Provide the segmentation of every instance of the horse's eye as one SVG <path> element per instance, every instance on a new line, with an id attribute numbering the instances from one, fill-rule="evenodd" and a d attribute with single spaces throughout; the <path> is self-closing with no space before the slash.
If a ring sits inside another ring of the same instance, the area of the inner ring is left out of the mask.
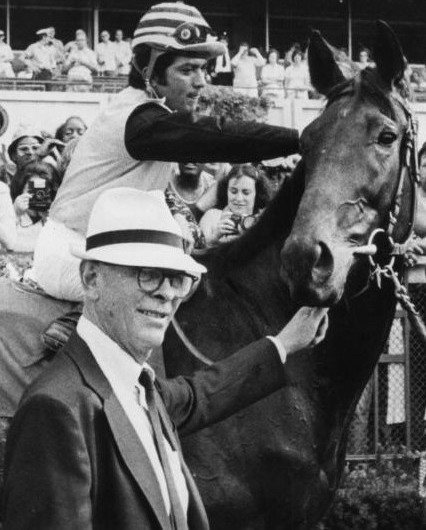
<path id="1" fill-rule="evenodd" d="M 380 133 L 378 140 L 379 143 L 383 145 L 388 146 L 392 144 L 397 138 L 397 135 L 393 132 L 389 131 L 385 131 Z"/>

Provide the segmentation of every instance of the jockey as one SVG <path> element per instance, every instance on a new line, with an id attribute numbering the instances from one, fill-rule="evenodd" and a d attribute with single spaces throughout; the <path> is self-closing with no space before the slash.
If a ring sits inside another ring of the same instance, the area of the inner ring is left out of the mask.
<path id="1" fill-rule="evenodd" d="M 134 33 L 132 44 L 133 56 L 128 87 L 119 93 L 94 121 L 80 141 L 50 210 L 50 217 L 38 240 L 34 256 L 35 273 L 40 286 L 52 297 L 74 301 L 82 300 L 83 292 L 79 276 L 79 260 L 70 254 L 70 246 L 84 240 L 90 211 L 97 197 L 106 189 L 125 186 L 142 190 L 165 189 L 172 175 L 176 162 L 227 162 L 238 163 L 269 159 L 294 153 L 298 150 L 298 131 L 251 122 L 241 123 L 195 115 L 200 92 L 205 85 L 205 73 L 208 61 L 225 53 L 225 46 L 216 40 L 208 23 L 197 9 L 182 2 L 168 2 L 152 6 L 142 17 Z"/>

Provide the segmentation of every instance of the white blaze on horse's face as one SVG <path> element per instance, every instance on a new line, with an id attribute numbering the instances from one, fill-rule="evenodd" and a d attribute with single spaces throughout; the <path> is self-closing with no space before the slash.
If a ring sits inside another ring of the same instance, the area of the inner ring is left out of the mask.
<path id="1" fill-rule="evenodd" d="M 329 305 L 338 301 L 343 293 L 349 272 L 355 260 L 352 252 L 356 246 L 366 244 L 372 231 L 379 226 L 385 226 L 399 177 L 401 143 L 406 125 L 405 115 L 400 104 L 391 96 L 391 82 L 387 90 L 385 81 L 374 71 L 364 71 L 351 81 L 337 79 L 337 86 L 326 87 L 324 79 L 318 79 L 317 65 L 313 65 L 310 58 L 311 76 L 321 88 L 330 94 L 328 103 L 322 114 L 306 128 L 302 135 L 301 142 L 305 175 L 305 189 L 291 233 L 282 250 L 283 274 L 296 301 L 306 305 Z M 332 80 L 335 72 L 326 72 L 326 82 Z M 321 48 L 321 54 L 313 55 L 322 57 L 328 51 Z"/>

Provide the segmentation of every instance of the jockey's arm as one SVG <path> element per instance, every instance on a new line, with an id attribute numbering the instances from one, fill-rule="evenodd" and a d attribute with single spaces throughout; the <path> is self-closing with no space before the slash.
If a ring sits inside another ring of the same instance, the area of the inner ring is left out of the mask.
<path id="1" fill-rule="evenodd" d="M 299 136 L 297 130 L 251 122 L 234 122 L 230 120 L 195 115 L 189 112 L 171 112 L 156 103 L 143 105 L 135 109 L 127 120 L 125 132 L 125 145 L 130 155 L 137 160 L 151 160 L 185 162 L 207 162 L 222 161 L 238 163 L 269 159 L 294 153 L 299 150 Z"/>

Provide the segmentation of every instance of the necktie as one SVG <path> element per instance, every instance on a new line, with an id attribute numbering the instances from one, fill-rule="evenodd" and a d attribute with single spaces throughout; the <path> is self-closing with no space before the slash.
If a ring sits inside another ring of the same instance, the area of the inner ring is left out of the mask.
<path id="1" fill-rule="evenodd" d="M 157 407 L 155 401 L 155 393 L 153 381 L 153 377 L 148 370 L 143 370 L 139 378 L 139 382 L 145 389 L 148 411 L 153 430 L 154 440 L 160 460 L 165 477 L 171 505 L 171 516 L 172 526 L 174 530 L 188 530 L 187 519 L 185 515 L 179 498 L 166 449 L 165 441 Z"/>

